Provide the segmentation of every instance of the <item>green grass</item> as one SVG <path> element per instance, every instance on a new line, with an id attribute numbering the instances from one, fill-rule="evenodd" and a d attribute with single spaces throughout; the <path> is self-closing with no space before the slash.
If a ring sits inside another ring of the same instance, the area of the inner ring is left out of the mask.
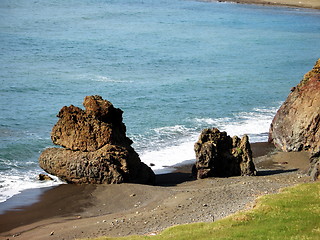
<path id="1" fill-rule="evenodd" d="M 268 195 L 260 198 L 257 202 L 256 207 L 252 210 L 238 213 L 234 215 L 216 222 L 210 223 L 201 223 L 182 225 L 166 229 L 160 234 L 156 236 L 132 236 L 120 238 L 97 238 L 100 240 L 140 240 L 144 239 L 153 240 L 179 239 L 177 240 L 202 239 L 216 239 L 231 240 L 235 239 L 256 240 L 262 240 L 273 239 L 283 240 L 287 239 L 294 240 L 320 240 L 320 183 L 309 183 L 285 189 L 281 193 L 273 195 Z"/>

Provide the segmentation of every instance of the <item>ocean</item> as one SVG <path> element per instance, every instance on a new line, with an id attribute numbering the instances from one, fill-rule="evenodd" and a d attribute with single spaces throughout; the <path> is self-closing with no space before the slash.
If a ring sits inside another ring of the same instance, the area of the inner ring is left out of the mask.
<path id="1" fill-rule="evenodd" d="M 0 8 L 0 202 L 3 202 L 26 189 L 46 187 L 61 184 L 59 179 L 49 182 L 37 181 L 38 174 L 44 172 L 38 165 L 38 158 L 42 150 L 53 145 L 50 138 L 51 129 L 58 119 L 56 115 L 63 106 L 72 104 L 81 107 L 84 97 L 88 95 L 99 95 L 112 102 L 115 107 L 122 109 L 128 135 L 134 142 L 133 146 L 145 163 L 156 165 L 152 168 L 158 173 L 164 172 L 165 167 L 195 160 L 193 147 L 202 129 L 216 127 L 232 136 L 248 134 L 251 142 L 267 141 L 269 126 L 275 113 L 290 91 L 313 66 L 320 54 L 320 11 L 308 9 L 246 5 L 216 2 L 212 3 L 182 0 L 85 0 L 81 1 L 45 0 L 41 1 L 19 0 L 1 0 Z"/>

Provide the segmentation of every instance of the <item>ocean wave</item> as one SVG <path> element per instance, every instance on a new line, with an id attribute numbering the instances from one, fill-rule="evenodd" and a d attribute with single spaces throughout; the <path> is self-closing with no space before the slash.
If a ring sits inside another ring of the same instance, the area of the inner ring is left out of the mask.
<path id="1" fill-rule="evenodd" d="M 0 175 L 0 203 L 5 201 L 15 195 L 21 193 L 23 190 L 30 189 L 48 187 L 59 185 L 64 183 L 56 177 L 51 175 L 50 176 L 54 181 L 42 181 L 38 180 L 38 175 L 41 170 L 37 171 L 33 170 L 34 171 L 19 171 L 14 169 L 10 171 Z"/>
<path id="2" fill-rule="evenodd" d="M 157 128 L 153 129 L 153 131 L 158 138 L 163 138 L 165 137 L 169 139 L 181 138 L 183 136 L 188 136 L 193 133 L 194 129 L 183 125 L 175 125 L 173 126 L 169 126 Z"/>
<path id="3" fill-rule="evenodd" d="M 195 158 L 193 147 L 195 142 L 197 138 L 197 134 L 188 138 L 183 140 L 178 143 L 174 143 L 170 146 L 164 147 L 158 150 L 152 150 L 152 149 L 144 151 L 140 156 L 141 160 L 146 164 L 150 166 L 155 172 L 157 174 L 166 172 L 165 169 L 170 172 L 172 170 L 169 167 L 185 161 L 194 160 Z"/>
<path id="4" fill-rule="evenodd" d="M 220 118 L 195 118 L 186 120 L 184 124 L 180 124 L 169 126 L 159 127 L 152 129 L 147 132 L 129 136 L 134 142 L 133 146 L 139 154 L 142 161 L 148 165 L 158 174 L 173 171 L 170 167 L 186 161 L 195 162 L 194 144 L 197 140 L 203 128 L 210 128 L 217 127 L 220 131 L 225 131 L 231 136 L 248 134 L 250 138 L 250 142 L 260 142 L 267 141 L 269 127 L 277 108 L 255 108 L 251 111 L 245 112 L 239 112 L 230 117 Z M 37 179 L 38 174 L 43 171 L 36 165 L 38 164 L 29 159 L 22 163 L 12 159 L 8 160 L 0 159 L 0 165 L 4 168 L 0 177 L 0 202 L 2 202 L 26 189 L 46 187 L 63 183 L 56 177 L 54 181 L 42 182 Z M 22 172 L 21 165 L 22 164 L 24 169 L 30 169 Z"/>
<path id="5" fill-rule="evenodd" d="M 115 83 L 131 83 L 134 81 L 130 80 L 115 79 L 109 76 L 98 75 L 92 74 L 84 74 L 82 75 L 78 75 L 77 78 L 80 79 L 85 80 L 89 80 L 97 82 Z"/>
<path id="6" fill-rule="evenodd" d="M 104 82 L 119 83 L 125 83 L 123 82 L 128 83 L 133 81 L 128 81 L 116 79 L 109 78 L 111 77 L 96 75 L 98 76 L 95 76 L 91 79 L 98 82 Z"/>
<path id="7" fill-rule="evenodd" d="M 232 136 L 236 135 L 240 137 L 245 134 L 249 135 L 250 142 L 263 142 L 267 141 L 269 128 L 274 115 L 278 108 L 255 108 L 249 112 L 240 112 L 235 114 L 231 117 L 219 118 L 195 118 L 191 120 L 194 124 L 189 127 L 181 125 L 168 126 L 154 129 L 155 136 L 150 136 L 148 147 L 141 148 L 139 154 L 142 161 L 148 165 L 157 173 L 162 173 L 168 166 L 172 166 L 185 161 L 195 160 L 194 145 L 198 138 L 202 129 L 215 127 L 222 131 L 226 131 L 228 135 Z M 140 141 L 137 137 L 134 141 Z M 143 141 L 143 145 L 147 142 Z"/>
<path id="8" fill-rule="evenodd" d="M 249 112 L 240 112 L 233 115 L 233 117 L 219 118 L 215 119 L 209 118 L 195 118 L 194 121 L 200 125 L 208 127 L 215 127 L 222 131 L 226 131 L 230 135 L 232 136 L 236 135 L 241 136 L 245 134 L 253 136 L 260 135 L 265 136 L 266 133 L 268 133 L 270 125 L 275 114 L 278 108 L 274 107 L 275 108 L 255 108 Z M 266 138 L 262 139 L 259 141 L 265 141 L 268 139 Z"/>

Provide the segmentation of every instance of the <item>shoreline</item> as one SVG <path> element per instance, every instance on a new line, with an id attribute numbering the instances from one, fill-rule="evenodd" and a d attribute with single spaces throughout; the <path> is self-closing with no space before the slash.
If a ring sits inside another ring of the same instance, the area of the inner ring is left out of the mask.
<path id="1" fill-rule="evenodd" d="M 52 189 L 59 188 L 66 189 L 69 187 L 60 187 L 63 185 L 73 186 L 65 183 L 57 185 L 38 188 L 26 189 L 19 193 L 13 196 L 4 202 L 0 202 L 0 215 L 1 215 L 8 211 L 23 211 L 27 207 L 32 205 L 40 201 L 42 196 Z M 190 160 L 184 162 L 176 164 L 172 166 L 167 166 L 166 168 L 162 169 L 164 173 L 156 174 L 157 182 L 157 186 L 163 186 L 181 183 L 190 180 L 192 169 L 194 162 Z M 251 147 L 254 149 L 253 153 L 253 157 L 257 157 L 265 155 L 270 152 L 275 150 L 275 148 L 272 144 L 265 142 L 258 142 L 256 143 L 251 143 Z M 171 176 L 174 175 L 174 177 Z"/>
<path id="2" fill-rule="evenodd" d="M 175 172 L 157 175 L 157 184 L 154 186 L 134 184 L 106 185 L 75 185 L 65 184 L 47 189 L 41 194 L 37 202 L 14 210 L 8 211 L 0 215 L 0 239 L 9 239 L 13 236 L 17 239 L 43 239 L 47 237 L 51 239 L 70 239 L 92 237 L 97 237 L 102 235 L 113 236 L 123 236 L 127 235 L 156 233 L 168 227 L 175 225 L 196 222 L 206 222 L 220 219 L 239 211 L 252 207 L 255 199 L 259 196 L 278 192 L 281 188 L 310 181 L 309 177 L 304 174 L 309 162 L 307 153 L 285 153 L 276 151 L 269 143 L 251 143 L 254 157 L 259 176 L 249 177 L 212 178 L 198 180 L 190 178 L 192 165 L 177 166 Z"/>
<path id="3" fill-rule="evenodd" d="M 240 4 L 250 4 L 268 6 L 284 7 L 295 8 L 302 8 L 320 10 L 320 2 L 317 0 L 276 0 L 272 1 L 268 0 L 200 0 L 198 1 L 207 2 L 226 2 Z"/>

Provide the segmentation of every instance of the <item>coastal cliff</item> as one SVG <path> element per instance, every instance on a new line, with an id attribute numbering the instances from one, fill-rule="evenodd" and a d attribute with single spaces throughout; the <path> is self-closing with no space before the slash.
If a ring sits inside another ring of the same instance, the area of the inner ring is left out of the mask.
<path id="1" fill-rule="evenodd" d="M 320 58 L 316 63 L 312 70 L 308 72 L 297 86 L 292 88 L 291 92 L 276 114 L 270 127 L 269 136 L 269 142 L 272 142 L 278 148 L 284 151 L 297 151 L 306 150 L 312 152 L 312 153 L 320 151 L 320 104 Z"/>
<path id="2" fill-rule="evenodd" d="M 308 172 L 313 180 L 317 180 L 320 175 L 320 93 L 320 60 L 319 58 L 312 70 L 305 74 L 303 78 L 299 84 L 291 89 L 291 92 L 276 114 L 270 127 L 269 136 L 269 142 L 271 142 L 278 148 L 284 151 L 308 151 L 312 156 L 310 159 L 310 168 Z"/>
<path id="3" fill-rule="evenodd" d="M 39 158 L 40 167 L 49 173 L 57 176 L 68 183 L 87 183 L 110 184 L 127 182 L 132 183 L 153 184 L 155 180 L 155 176 L 152 170 L 140 160 L 139 156 L 131 146 L 132 142 L 126 135 L 126 128 L 122 120 L 122 110 L 116 108 L 108 101 L 103 99 L 99 96 L 87 96 L 83 103 L 85 110 L 72 105 L 68 107 L 63 107 L 58 114 L 59 119 L 56 125 L 52 128 L 51 138 L 54 143 L 64 148 L 49 148 L 43 151 Z"/>

